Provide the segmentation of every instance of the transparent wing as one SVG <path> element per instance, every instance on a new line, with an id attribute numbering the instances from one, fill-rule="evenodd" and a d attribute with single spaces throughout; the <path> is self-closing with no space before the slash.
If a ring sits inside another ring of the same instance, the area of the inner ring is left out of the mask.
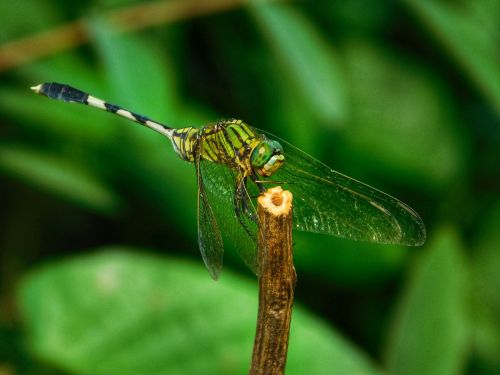
<path id="1" fill-rule="evenodd" d="M 245 186 L 240 196 L 236 195 L 237 184 L 240 179 L 237 172 L 222 164 L 202 160 L 199 164 L 202 178 L 207 199 L 222 233 L 222 237 L 229 243 L 234 246 L 245 263 L 257 274 L 258 270 L 257 253 L 257 241 L 258 225 L 252 218 L 256 218 L 255 203 Z M 242 209 L 241 213 L 237 216 L 236 210 L 239 204 Z"/>
<path id="2" fill-rule="evenodd" d="M 333 170 L 316 159 L 285 141 L 273 135 L 255 128 L 256 133 L 261 133 L 270 139 L 278 140 L 284 148 L 285 161 L 282 167 L 269 180 L 284 182 L 284 187 L 293 193 L 294 217 L 294 225 L 296 229 L 307 231 L 327 234 L 350 239 L 381 243 L 418 246 L 424 243 L 426 236 L 425 226 L 417 213 L 406 204 L 393 197 L 367 185 Z"/>
<path id="3" fill-rule="evenodd" d="M 211 276 L 214 280 L 218 279 L 222 268 L 223 260 L 223 252 L 224 250 L 222 236 L 212 207 L 209 200 L 209 195 L 205 187 L 205 182 L 201 168 L 201 163 L 198 159 L 195 164 L 196 165 L 198 188 L 198 242 L 201 255 L 204 262 Z"/>

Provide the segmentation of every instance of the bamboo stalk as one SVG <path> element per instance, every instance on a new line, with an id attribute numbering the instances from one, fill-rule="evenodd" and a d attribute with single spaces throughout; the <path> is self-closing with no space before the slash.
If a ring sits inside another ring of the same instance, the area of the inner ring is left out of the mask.
<path id="1" fill-rule="evenodd" d="M 258 214 L 260 227 L 259 236 L 259 304 L 257 326 L 250 372 L 251 375 L 274 375 L 283 374 L 285 368 L 288 346 L 289 333 L 296 276 L 293 264 L 292 249 L 292 194 L 288 191 L 283 191 L 281 187 L 270 188 L 265 194 L 258 198 Z"/>

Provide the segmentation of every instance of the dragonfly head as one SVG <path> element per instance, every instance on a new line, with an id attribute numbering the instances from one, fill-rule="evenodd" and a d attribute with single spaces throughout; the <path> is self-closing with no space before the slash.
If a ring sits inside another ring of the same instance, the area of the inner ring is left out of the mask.
<path id="1" fill-rule="evenodd" d="M 272 140 L 264 140 L 259 142 L 252 152 L 250 159 L 251 166 L 260 176 L 271 176 L 274 172 L 280 168 L 283 163 L 285 158 L 283 152 L 283 148 L 279 142 Z"/>

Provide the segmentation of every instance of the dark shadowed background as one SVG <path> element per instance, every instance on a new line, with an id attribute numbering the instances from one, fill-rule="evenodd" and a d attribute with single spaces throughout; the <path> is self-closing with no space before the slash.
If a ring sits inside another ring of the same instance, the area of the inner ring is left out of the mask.
<path id="1" fill-rule="evenodd" d="M 427 226 L 428 241 L 421 249 L 353 242 L 310 233 L 296 233 L 294 250 L 298 279 L 287 370 L 287 374 L 436 374 L 500 374 L 500 27 L 500 2 L 492 0 L 306 1 L 171 0 L 167 1 L 99 0 L 78 3 L 59 0 L 1 1 L 0 7 L 0 374 L 245 374 L 249 368 L 257 311 L 257 280 L 228 245 L 220 281 L 213 282 L 204 268 L 197 246 L 195 170 L 175 155 L 168 140 L 148 130 L 92 108 L 51 101 L 33 94 L 28 87 L 48 80 L 66 83 L 175 127 L 204 124 L 233 116 L 282 137 L 339 171 L 396 196 L 419 212 Z"/>

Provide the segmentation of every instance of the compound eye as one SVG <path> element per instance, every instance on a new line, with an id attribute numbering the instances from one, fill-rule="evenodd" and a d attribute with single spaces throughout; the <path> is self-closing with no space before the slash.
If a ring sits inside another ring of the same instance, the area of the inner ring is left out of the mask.
<path id="1" fill-rule="evenodd" d="M 256 171 L 259 175 L 266 176 L 271 176 L 276 170 L 280 168 L 284 160 L 283 149 L 281 145 L 276 141 L 272 141 L 266 140 L 259 143 L 257 147 L 253 151 L 251 157 L 251 165 Z"/>
<path id="2" fill-rule="evenodd" d="M 252 167 L 256 168 L 260 168 L 264 166 L 269 160 L 273 154 L 273 150 L 271 146 L 268 141 L 263 141 L 258 144 L 253 151 L 251 157 L 251 163 Z"/>

